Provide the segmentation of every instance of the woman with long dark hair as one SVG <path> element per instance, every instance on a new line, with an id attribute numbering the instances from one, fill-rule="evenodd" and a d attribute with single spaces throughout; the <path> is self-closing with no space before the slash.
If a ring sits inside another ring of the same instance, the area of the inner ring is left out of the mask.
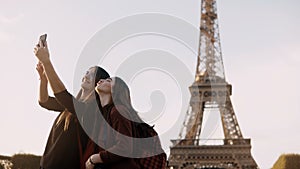
<path id="1" fill-rule="evenodd" d="M 162 169 L 166 168 L 166 155 L 161 147 L 160 140 L 155 130 L 140 118 L 136 110 L 132 106 L 129 87 L 127 85 L 122 79 L 118 77 L 101 79 L 95 88 L 99 96 L 101 102 L 98 102 L 102 115 L 95 126 L 99 126 L 95 131 L 93 136 L 94 140 L 89 142 L 87 150 L 84 155 L 86 160 L 86 169 L 121 169 L 126 168 L 137 169 L 141 168 Z"/>
<path id="2" fill-rule="evenodd" d="M 132 108 L 129 89 L 125 82 L 121 79 L 117 77 L 112 78 L 102 79 L 97 83 L 97 85 L 95 89 L 99 95 L 101 103 L 99 102 L 102 115 L 104 121 L 100 125 L 100 129 L 98 135 L 99 140 L 93 140 L 91 146 L 93 151 L 85 152 L 86 162 L 86 169 L 92 169 L 99 166 L 103 168 L 116 169 L 125 169 L 123 168 L 139 169 L 140 167 L 132 156 L 133 150 L 133 126 L 132 121 L 137 121 L 142 122 L 136 111 Z"/>

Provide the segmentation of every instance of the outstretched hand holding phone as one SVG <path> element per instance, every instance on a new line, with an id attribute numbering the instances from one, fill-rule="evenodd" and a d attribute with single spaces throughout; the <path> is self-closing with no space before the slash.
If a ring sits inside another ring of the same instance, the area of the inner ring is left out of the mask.
<path id="1" fill-rule="evenodd" d="M 42 42 L 44 39 L 42 38 L 39 42 L 39 44 L 35 46 L 34 51 L 34 53 L 38 59 L 43 65 L 44 70 L 47 76 L 48 82 L 49 82 L 53 92 L 56 93 L 62 92 L 62 91 L 66 90 L 65 86 L 64 85 L 60 79 L 55 71 L 53 66 L 49 57 L 50 55 L 48 50 L 47 41 L 45 40 L 44 43 Z"/>
<path id="2" fill-rule="evenodd" d="M 43 63 L 49 60 L 49 54 L 46 38 L 47 38 L 47 34 L 43 34 L 45 35 L 41 35 L 39 41 L 39 45 L 38 43 L 34 49 L 34 52 L 36 56 L 39 60 L 39 61 Z"/>

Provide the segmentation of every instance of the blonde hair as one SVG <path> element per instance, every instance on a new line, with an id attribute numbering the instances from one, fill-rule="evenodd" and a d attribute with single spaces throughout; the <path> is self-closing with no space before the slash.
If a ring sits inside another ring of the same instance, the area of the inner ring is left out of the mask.
<path id="1" fill-rule="evenodd" d="M 66 109 L 60 114 L 60 115 L 56 123 L 56 125 L 58 125 L 64 121 L 64 131 L 67 131 L 70 123 L 71 117 L 72 119 L 73 114 Z M 91 100 L 92 97 L 91 97 L 94 93 L 93 89 L 90 94 L 87 97 L 87 98 L 82 99 L 83 102 L 87 102 Z M 80 98 L 82 93 L 82 89 L 81 88 L 76 97 L 77 100 L 81 99 Z"/>
<path id="2" fill-rule="evenodd" d="M 64 119 L 65 124 L 64 125 L 64 131 L 67 131 L 69 126 L 70 120 L 72 116 L 72 112 L 71 114 L 66 108 L 61 114 L 58 119 L 56 123 L 56 125 L 59 125 Z"/>

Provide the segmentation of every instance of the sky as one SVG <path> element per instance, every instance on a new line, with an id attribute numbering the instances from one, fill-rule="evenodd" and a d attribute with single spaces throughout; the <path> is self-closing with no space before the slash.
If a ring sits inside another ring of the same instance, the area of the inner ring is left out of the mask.
<path id="1" fill-rule="evenodd" d="M 31 0 L 27 1 L 8 1 L 0 0 L 0 71 L 2 94 L 1 100 L 0 119 L 0 155 L 12 155 L 16 153 L 30 153 L 38 155 L 42 155 L 50 129 L 57 113 L 42 109 L 38 104 L 38 92 L 39 80 L 35 67 L 37 60 L 33 54 L 33 48 L 41 34 L 47 33 L 51 60 L 68 90 L 76 94 L 80 83 L 80 78 L 88 67 L 98 64 L 104 67 L 113 75 L 123 75 L 131 88 L 134 105 L 150 123 L 155 123 L 160 134 L 168 133 L 162 137 L 162 143 L 166 152 L 169 152 L 170 140 L 178 138 L 179 133 L 189 97 L 188 86 L 192 84 L 196 65 L 198 39 L 199 35 L 197 31 L 200 21 L 200 1 L 187 0 L 183 1 L 160 0 L 144 1 L 137 0 L 119 1 L 114 0 L 108 1 L 60 1 L 56 0 L 48 1 Z M 236 115 L 244 137 L 251 138 L 251 154 L 262 169 L 271 168 L 279 156 L 284 153 L 300 153 L 300 88 L 300 79 L 298 73 L 300 69 L 300 50 L 299 45 L 300 31 L 300 2 L 296 0 L 272 0 L 259 1 L 217 0 L 221 44 L 226 80 L 234 86 L 231 98 Z M 90 46 L 98 53 L 91 58 L 85 56 Z M 159 111 L 165 112 L 151 117 L 146 113 Z M 100 46 L 97 50 L 93 47 L 94 42 L 99 42 Z M 149 28 L 148 32 L 138 32 L 140 27 L 145 30 Z M 151 32 L 152 25 L 156 30 Z M 120 38 L 119 34 L 127 35 Z M 83 59 L 90 60 L 83 63 Z M 158 59 L 162 65 L 157 64 Z M 164 104 L 157 107 L 160 102 Z M 127 77 L 130 72 L 132 77 Z M 141 58 L 145 60 L 136 60 Z"/>

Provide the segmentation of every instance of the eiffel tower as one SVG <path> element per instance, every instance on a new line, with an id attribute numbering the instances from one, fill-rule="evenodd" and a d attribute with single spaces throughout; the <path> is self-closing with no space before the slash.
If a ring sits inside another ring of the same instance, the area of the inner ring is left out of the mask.
<path id="1" fill-rule="evenodd" d="M 226 82 L 225 78 L 220 41 L 218 21 L 216 4 L 216 0 L 202 0 L 201 5 L 201 12 L 200 31 L 199 46 L 195 80 L 189 88 L 191 95 L 190 103 L 182 129 L 178 140 L 171 140 L 173 144 L 170 148 L 169 164 L 167 168 L 174 169 L 213 169 L 259 169 L 251 154 L 251 146 L 250 139 L 243 138 L 241 130 L 238 124 L 230 98 L 232 91 L 232 85 Z M 216 113 L 220 113 L 223 131 L 224 139 L 214 140 L 204 139 L 200 138 L 204 113 Z"/>

